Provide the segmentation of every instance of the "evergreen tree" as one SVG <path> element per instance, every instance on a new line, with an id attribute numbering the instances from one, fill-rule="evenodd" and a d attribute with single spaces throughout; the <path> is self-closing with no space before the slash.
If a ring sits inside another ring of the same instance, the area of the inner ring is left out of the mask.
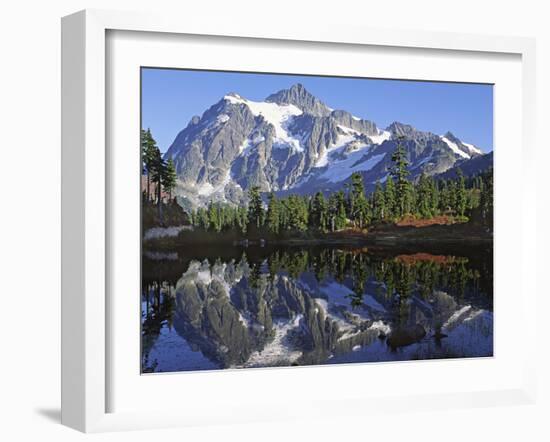
<path id="1" fill-rule="evenodd" d="M 163 183 L 164 189 L 169 195 L 169 200 L 173 199 L 172 198 L 172 192 L 176 185 L 177 178 L 175 166 L 171 157 L 166 164 L 166 167 L 164 171 Z"/>
<path id="2" fill-rule="evenodd" d="M 368 223 L 368 201 L 365 195 L 365 192 L 362 174 L 356 172 L 351 175 L 351 186 L 349 196 L 350 219 L 357 225 L 362 228 Z"/>
<path id="3" fill-rule="evenodd" d="M 343 191 L 341 191 L 336 194 L 336 222 L 335 224 L 336 230 L 341 230 L 345 228 L 347 224 L 347 220 L 345 204 L 345 196 Z"/>
<path id="4" fill-rule="evenodd" d="M 416 190 L 412 182 L 408 181 L 406 183 L 404 197 L 404 215 L 409 214 L 415 212 Z"/>
<path id="5" fill-rule="evenodd" d="M 336 194 L 332 193 L 329 197 L 328 202 L 328 227 L 331 232 L 334 232 L 336 229 L 336 219 L 338 211 L 338 204 Z"/>
<path id="6" fill-rule="evenodd" d="M 449 209 L 452 213 L 456 213 L 456 194 L 457 196 L 456 187 L 456 183 L 454 180 L 450 180 L 448 181 L 447 182 L 447 204 Z"/>
<path id="7" fill-rule="evenodd" d="M 210 229 L 217 233 L 221 232 L 222 228 L 222 223 L 221 212 L 220 208 L 218 204 L 210 203 L 208 207 L 208 211 L 209 225 Z"/>
<path id="8" fill-rule="evenodd" d="M 323 193 L 321 192 L 317 192 L 311 201 L 310 206 L 309 223 L 311 228 L 317 229 L 323 232 L 327 232 L 329 220 L 328 206 Z"/>
<path id="9" fill-rule="evenodd" d="M 236 219 L 236 225 L 242 234 L 245 234 L 247 230 L 248 211 L 247 211 L 246 207 L 239 207 L 237 208 Z"/>
<path id="10" fill-rule="evenodd" d="M 395 179 L 396 189 L 396 203 L 397 215 L 401 217 L 405 215 L 410 207 L 411 197 L 411 186 L 407 178 L 409 174 L 408 167 L 409 163 L 407 159 L 407 153 L 403 143 L 405 138 L 398 136 L 397 147 L 391 157 L 393 165 L 390 171 L 391 176 Z"/>
<path id="11" fill-rule="evenodd" d="M 270 232 L 275 234 L 279 234 L 280 230 L 280 204 L 275 194 L 272 191 L 269 196 L 267 215 L 267 226 Z"/>
<path id="12" fill-rule="evenodd" d="M 254 228 L 259 229 L 262 227 L 264 220 L 264 212 L 262 199 L 260 193 L 260 188 L 257 186 L 252 186 L 249 191 L 248 221 L 250 225 L 256 227 Z"/>
<path id="13" fill-rule="evenodd" d="M 149 196 L 149 187 L 150 183 L 149 170 L 148 147 L 148 131 L 141 129 L 140 136 L 141 153 L 142 169 L 142 174 L 145 174 L 147 177 L 147 183 L 146 196 L 148 202 Z"/>
<path id="14" fill-rule="evenodd" d="M 147 201 L 150 201 L 150 187 L 152 170 L 158 148 L 150 130 L 150 129 L 145 130 L 141 128 L 141 137 L 140 135 L 141 145 L 142 172 L 146 174 L 147 178 Z"/>
<path id="15" fill-rule="evenodd" d="M 373 197 L 373 216 L 377 221 L 383 220 L 387 216 L 386 211 L 386 201 L 385 197 L 384 192 L 381 185 L 379 181 L 377 181 L 374 192 Z"/>
<path id="16" fill-rule="evenodd" d="M 457 181 L 455 187 L 455 209 L 457 214 L 463 217 L 466 209 L 467 201 L 465 182 L 464 176 L 460 168 L 458 168 L 457 173 Z"/>
<path id="17" fill-rule="evenodd" d="M 201 207 L 197 209 L 196 219 L 197 217 L 197 226 L 203 229 L 204 230 L 208 230 L 210 226 L 210 222 L 208 214 L 208 212 L 205 208 Z"/>
<path id="18" fill-rule="evenodd" d="M 396 194 L 394 181 L 392 177 L 388 176 L 385 184 L 384 197 L 384 201 L 386 212 L 386 217 L 391 218 L 395 217 L 397 213 L 396 206 Z"/>
<path id="19" fill-rule="evenodd" d="M 156 192 L 158 213 L 159 219 L 162 224 L 162 194 L 163 180 L 166 174 L 166 163 L 163 159 L 159 149 L 157 147 L 152 154 L 151 162 L 150 167 L 151 178 L 152 182 L 156 184 Z"/>
<path id="20" fill-rule="evenodd" d="M 424 218 L 430 218 L 432 215 L 432 197 L 431 195 L 432 189 L 428 178 L 423 172 L 418 182 L 417 189 L 416 212 Z"/>
<path id="21" fill-rule="evenodd" d="M 288 221 L 288 225 L 289 229 L 299 231 L 306 231 L 308 224 L 308 208 L 307 201 L 303 198 L 297 195 L 292 195 L 287 198 Z"/>

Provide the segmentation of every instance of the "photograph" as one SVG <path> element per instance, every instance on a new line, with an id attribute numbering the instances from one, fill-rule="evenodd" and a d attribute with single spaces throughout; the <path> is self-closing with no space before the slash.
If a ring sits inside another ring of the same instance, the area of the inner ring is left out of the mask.
<path id="1" fill-rule="evenodd" d="M 3 301 L 0 442 L 150 442 L 154 438 L 199 442 L 346 442 L 364 438 L 405 442 L 550 441 L 550 364 L 547 289 L 550 205 L 550 154 L 545 129 L 550 113 L 550 25 L 544 2 L 529 0 L 508 4 L 470 0 L 446 4 L 436 0 L 344 3 L 283 0 L 253 4 L 246 0 L 189 2 L 120 0 L 56 1 L 21 0 L 3 3 L 2 50 L 3 196 L 2 201 Z"/>
<path id="2" fill-rule="evenodd" d="M 211 370 L 493 357 L 493 84 L 445 82 L 312 75 L 141 67 L 140 151 L 141 245 L 141 374 Z"/>

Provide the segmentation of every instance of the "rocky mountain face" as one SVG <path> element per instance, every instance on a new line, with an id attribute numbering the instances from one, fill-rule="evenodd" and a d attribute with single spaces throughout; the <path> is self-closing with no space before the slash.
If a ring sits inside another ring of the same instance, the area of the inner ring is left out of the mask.
<path id="1" fill-rule="evenodd" d="M 457 162 L 454 166 L 443 173 L 437 176 L 437 178 L 446 179 L 454 179 L 458 177 L 458 168 L 466 178 L 478 175 L 493 167 L 493 152 L 490 153 L 472 158 L 472 159 Z"/>
<path id="2" fill-rule="evenodd" d="M 258 186 L 265 192 L 310 194 L 319 191 L 333 191 L 342 187 L 354 172 L 362 173 L 368 191 L 372 189 L 377 181 L 383 182 L 387 178 L 392 154 L 397 145 L 397 137 L 403 137 L 410 164 L 411 177 L 415 178 L 421 174 L 436 175 L 484 154 L 476 147 L 462 141 L 449 132 L 442 136 L 417 130 L 412 126 L 395 122 L 385 129 L 379 128 L 374 122 L 356 117 L 343 110 L 334 110 L 310 93 L 299 83 L 289 88 L 270 95 L 262 103 L 249 100 L 231 92 L 199 116 L 195 116 L 177 136 L 164 157 L 174 159 L 179 181 L 177 192 L 184 204 L 194 206 L 206 204 L 210 201 L 243 202 L 250 186 Z"/>

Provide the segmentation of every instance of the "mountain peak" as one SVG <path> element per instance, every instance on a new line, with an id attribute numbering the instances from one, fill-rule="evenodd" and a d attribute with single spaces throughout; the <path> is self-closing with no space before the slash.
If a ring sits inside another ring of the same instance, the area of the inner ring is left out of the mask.
<path id="1" fill-rule="evenodd" d="M 291 87 L 289 90 L 303 91 L 307 93 L 309 93 L 303 85 L 304 84 L 298 83 L 297 83 L 292 86 Z"/>
<path id="2" fill-rule="evenodd" d="M 302 83 L 295 83 L 290 87 L 286 89 L 279 90 L 279 91 L 270 95 L 266 99 L 266 101 L 272 101 L 278 97 L 292 95 L 303 98 L 315 98 L 305 87 Z"/>
<path id="3" fill-rule="evenodd" d="M 447 131 L 443 136 L 445 138 L 455 143 L 461 143 L 461 139 L 460 141 L 451 131 Z"/>
<path id="4" fill-rule="evenodd" d="M 327 116 L 331 113 L 331 109 L 326 106 L 323 102 L 313 95 L 300 83 L 296 83 L 289 88 L 281 90 L 268 96 L 265 101 L 280 104 L 290 104 L 294 105 L 300 109 L 305 113 L 311 114 L 315 116 Z"/>
<path id="5" fill-rule="evenodd" d="M 410 125 L 405 124 L 395 121 L 389 125 L 386 129 L 388 131 L 393 134 L 397 136 L 407 136 L 417 131 L 416 130 L 416 129 Z"/>

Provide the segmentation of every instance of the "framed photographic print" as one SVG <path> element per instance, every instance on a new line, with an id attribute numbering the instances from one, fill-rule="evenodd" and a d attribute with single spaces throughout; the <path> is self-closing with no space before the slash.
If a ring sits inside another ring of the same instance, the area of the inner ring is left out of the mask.
<path id="1" fill-rule="evenodd" d="M 141 70 L 142 212 L 142 373 L 161 372 L 493 356 L 493 142 L 493 85 L 456 83 L 169 69 L 145 67 Z M 484 150 L 441 128 L 446 124 L 471 135 Z M 368 119 L 358 117 L 360 111 L 379 114 Z M 400 121 L 407 116 L 416 121 L 415 127 Z M 387 119 L 382 128 L 371 120 Z M 338 105 L 324 103 L 333 96 Z M 432 132 L 416 129 L 432 125 Z"/>
<path id="2" fill-rule="evenodd" d="M 343 29 L 329 35 L 315 29 L 273 28 L 200 22 L 181 24 L 169 18 L 86 10 L 63 19 L 63 423 L 84 431 L 252 421 L 329 415 L 337 402 L 338 414 L 531 402 L 534 384 L 531 334 L 535 292 L 525 259 L 534 248 L 532 194 L 508 178 L 527 173 L 534 159 L 534 45 L 529 39 Z M 520 337 L 513 325 L 519 321 L 528 324 Z"/>

